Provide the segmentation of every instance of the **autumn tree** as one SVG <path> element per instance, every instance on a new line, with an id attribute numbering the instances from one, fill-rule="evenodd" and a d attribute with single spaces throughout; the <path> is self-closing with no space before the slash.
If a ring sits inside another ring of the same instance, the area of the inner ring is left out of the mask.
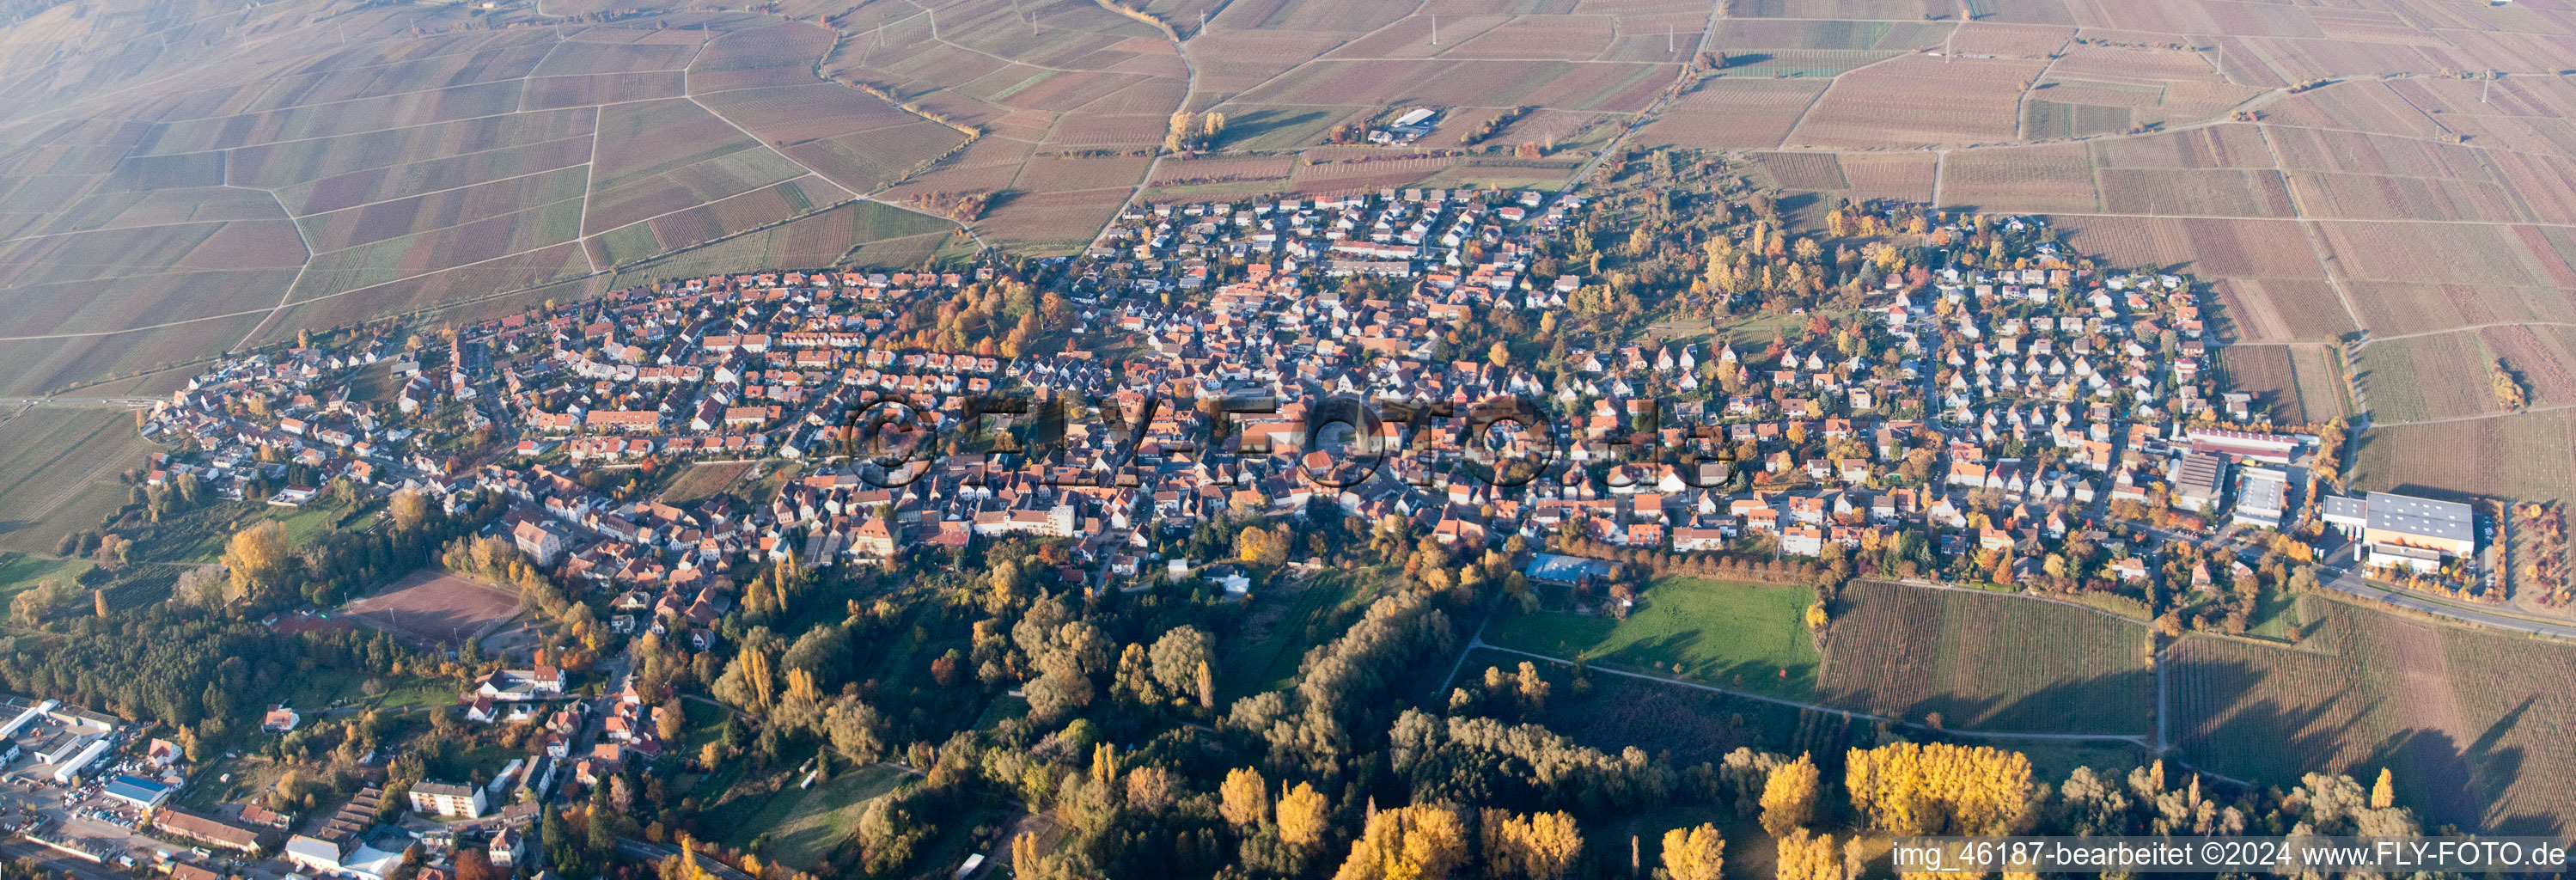
<path id="1" fill-rule="evenodd" d="M 2023 754 L 1986 747 L 1901 742 L 1873 749 L 1851 749 L 1846 765 L 1846 786 L 1854 805 L 1875 827 L 1900 835 L 1962 834 L 1989 835 L 2005 833 L 2021 818 L 2032 788 L 2029 760 Z"/>
<path id="2" fill-rule="evenodd" d="M 2491 364 L 2491 381 L 2495 398 L 2500 407 L 2508 411 L 2519 411 L 2528 404 L 2528 393 L 2519 379 L 2500 358 Z"/>
<path id="3" fill-rule="evenodd" d="M 1487 808 L 1480 813 L 1479 832 L 1487 875 L 1498 880 L 1562 880 L 1570 874 L 1574 860 L 1581 853 L 1582 837 L 1573 818 L 1562 811 L 1518 816 L 1506 810 Z"/>
<path id="4" fill-rule="evenodd" d="M 1467 858 L 1469 843 L 1464 824 L 1456 811 L 1448 804 L 1427 804 L 1380 810 L 1368 818 L 1361 837 L 1335 875 L 1335 880 L 1444 880 L 1453 876 Z"/>
<path id="5" fill-rule="evenodd" d="M 1281 797 L 1277 805 L 1277 822 L 1281 839 L 1292 846 L 1311 849 L 1321 844 L 1329 830 L 1329 800 L 1308 783 L 1301 783 Z"/>
<path id="6" fill-rule="evenodd" d="M 1778 839 L 1776 880 L 1844 880 L 1843 857 L 1832 835 L 1812 836 L 1805 828 L 1796 828 Z"/>
<path id="7" fill-rule="evenodd" d="M 1230 823 L 1239 828 L 1251 828 L 1268 820 L 1269 806 L 1266 782 L 1257 770 L 1247 767 L 1230 769 L 1220 787 L 1220 813 Z"/>
<path id="8" fill-rule="evenodd" d="M 1695 827 L 1670 829 L 1662 837 L 1661 860 L 1669 880 L 1720 880 L 1726 840 L 1715 825 L 1704 823 Z"/>
<path id="9" fill-rule="evenodd" d="M 257 595 L 283 586 L 290 564 L 288 543 L 283 527 L 275 520 L 263 520 L 236 533 L 228 540 L 221 561 L 231 574 L 236 597 Z"/>
<path id="10" fill-rule="evenodd" d="M 1774 769 L 1769 775 L 1760 800 L 1762 808 L 1760 821 L 1766 832 L 1776 837 L 1784 836 L 1789 830 L 1803 826 L 1812 819 L 1818 796 L 1819 771 L 1808 755 L 1802 754 L 1797 760 Z"/>

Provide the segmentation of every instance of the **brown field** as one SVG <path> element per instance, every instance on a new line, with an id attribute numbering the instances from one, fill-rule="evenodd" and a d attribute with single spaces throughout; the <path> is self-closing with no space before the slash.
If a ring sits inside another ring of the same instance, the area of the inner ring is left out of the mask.
<path id="1" fill-rule="evenodd" d="M 2258 412 L 2268 412 L 2275 423 L 2288 425 L 2320 423 L 2343 415 L 2341 387 L 2344 380 L 2329 367 L 2323 346 L 2235 345 L 2222 350 L 2227 375 L 2235 390 L 2254 394 Z"/>
<path id="2" fill-rule="evenodd" d="M 11 411 L 0 423 L 0 511 L 0 548 L 48 554 L 65 533 L 99 526 L 101 518 L 118 510 L 126 500 L 126 488 L 118 478 L 125 469 L 142 467 L 152 447 L 137 436 L 132 412 L 120 409 L 79 409 L 42 407 Z"/>
<path id="3" fill-rule="evenodd" d="M 2358 329 L 2332 287 L 2323 281 L 2307 280 L 2232 278 L 2219 280 L 2214 286 L 2222 305 L 2219 318 L 2228 323 L 2236 340 L 2252 343 L 2332 340 Z"/>
<path id="4" fill-rule="evenodd" d="M 2264 110 L 2265 120 L 2280 125 L 2370 132 L 2438 140 L 2442 132 L 2432 120 L 2376 81 L 2357 81 L 2329 85 L 2273 102 Z"/>
<path id="5" fill-rule="evenodd" d="M 1826 153 L 1753 153 L 1755 164 L 1768 174 L 1774 186 L 1781 189 L 1814 191 L 1823 190 L 1840 191 L 1850 187 L 1835 155 Z"/>
<path id="6" fill-rule="evenodd" d="M 427 568 L 403 578 L 376 595 L 344 605 L 344 613 L 376 627 L 421 644 L 452 645 L 483 636 L 518 614 L 520 599 L 515 593 L 476 578 Z"/>
<path id="7" fill-rule="evenodd" d="M 2529 404 L 2535 408 L 2576 403 L 2576 347 L 2576 334 L 2562 326 L 2500 326 L 2480 329 L 2478 335 L 2485 348 L 2516 374 L 2529 393 Z"/>
<path id="8" fill-rule="evenodd" d="M 1617 31 L 1617 21 L 1601 16 L 1521 15 L 1449 46 L 1441 55 L 1456 58 L 1554 58 L 1566 60 L 1582 60 L 1594 58 L 1610 48 Z"/>
<path id="9" fill-rule="evenodd" d="M 2485 222 L 2510 222 L 2522 219 L 2514 200 L 2500 185 L 2484 180 L 2444 180 L 2390 176 L 2296 172 L 2289 177 L 2307 217 L 2365 220 L 2431 220 Z"/>
<path id="10" fill-rule="evenodd" d="M 1715 37 L 1715 45 L 1761 54 L 1779 50 L 1884 50 L 1905 51 L 1940 46 L 1954 27 L 1945 23 L 1830 20 L 1736 18 L 1722 21 Z"/>
<path id="11" fill-rule="evenodd" d="M 1707 148 L 1776 147 L 1830 83 L 1822 80 L 1717 78 L 1707 81 L 1671 104 L 1637 134 L 1640 144 Z"/>
<path id="12" fill-rule="evenodd" d="M 1932 197 L 1937 157 L 1927 151 L 1846 155 L 1839 157 L 1842 173 L 1851 187 L 1850 197 L 1854 199 L 1887 198 L 1916 202 L 1930 202 Z"/>
<path id="13" fill-rule="evenodd" d="M 1063 192 L 1097 189 L 1131 190 L 1143 177 L 1152 158 L 1143 156 L 1086 157 L 1062 157 L 1039 155 L 1031 158 L 1011 185 L 1011 189 L 1022 192 Z"/>
<path id="14" fill-rule="evenodd" d="M 2050 69 L 2051 76 L 2133 82 L 2156 82 L 2178 80 L 2217 80 L 2211 53 L 2196 53 L 2176 49 L 2123 47 L 2100 45 L 2071 45 Z"/>
<path id="15" fill-rule="evenodd" d="M 1970 591 L 1921 588 L 1862 581 L 1847 587 L 1829 638 L 1819 688 L 1825 702 L 1919 722 L 1938 712 L 1941 724 L 1962 730 L 2140 734 L 2152 728 L 2153 682 L 2142 662 L 2146 635 L 2144 627 L 2083 608 Z"/>
<path id="16" fill-rule="evenodd" d="M 43 394 L 81 382 L 134 374 L 138 371 L 200 361 L 240 341 L 265 315 L 265 311 L 95 337 L 59 337 L 0 341 L 0 393 L 15 395 Z M 258 287 L 281 289 L 292 276 L 290 272 Z M 130 308 L 150 308 L 153 304 L 141 296 L 128 296 Z"/>
<path id="17" fill-rule="evenodd" d="M 2183 219 L 2113 215 L 2068 216 L 2052 218 L 2082 252 L 2100 254 L 2111 264 L 2179 267 L 2206 277 L 2323 278 L 2323 271 L 2307 239 L 2293 221 L 2262 219 Z"/>
<path id="18" fill-rule="evenodd" d="M 2096 146 L 2096 162 L 2104 168 L 2274 168 L 2276 163 L 2256 126 L 2240 124 L 2223 124 L 2179 132 L 2106 140 Z"/>
<path id="19" fill-rule="evenodd" d="M 2503 322 L 2534 321 L 2576 321 L 2576 303 L 2555 288 L 2490 285 L 2437 285 L 2362 281 L 2348 284 L 2357 308 L 2371 328 L 2383 334 L 2402 334 Z"/>
<path id="20" fill-rule="evenodd" d="M 1074 252 L 1090 242 L 1124 202 L 1129 193 L 1119 190 L 1099 190 L 1075 193 L 1033 193 L 1014 196 L 995 206 L 975 227 L 989 240 L 1029 249 L 1031 253 L 1056 254 Z"/>
<path id="21" fill-rule="evenodd" d="M 1946 64 L 1941 59 L 1909 54 L 1841 76 L 1789 136 L 1790 144 L 1849 147 L 1929 145 L 2011 141 L 2016 134 L 2021 83 L 2039 74 L 2041 63 L 1991 60 L 1962 60 Z"/>
<path id="22" fill-rule="evenodd" d="M 2481 151 L 2462 146 L 2415 139 L 2369 135 L 2357 132 L 2275 127 L 2268 131 L 2280 154 L 2284 168 L 2294 171 L 2315 171 L 2491 182 L 2481 157 Z"/>
<path id="23" fill-rule="evenodd" d="M 2480 225 L 2329 221 L 2316 223 L 2347 274 L 2355 278 L 2407 282 L 2510 286 L 2538 286 L 2550 280 L 2524 260 L 2524 243 L 2503 227 Z"/>
<path id="24" fill-rule="evenodd" d="M 691 464 L 659 497 L 659 502 L 672 504 L 685 503 L 721 494 L 730 488 L 755 466 L 755 461 Z"/>
<path id="25" fill-rule="evenodd" d="M 2576 725 L 2576 699 L 2563 684 L 2576 673 L 2576 650 L 2558 643 L 2439 625 L 2317 598 L 2299 600 L 2315 621 L 2301 647 L 2289 648 L 2202 636 L 2187 636 L 2176 645 L 2170 665 L 2176 743 L 2188 761 L 2263 785 L 2292 786 L 2304 772 L 2336 772 L 2367 778 L 2385 766 L 2400 780 L 2400 801 L 2433 822 L 2510 835 L 2563 832 L 2576 817 L 2576 753 L 2562 747 L 2564 731 Z"/>
<path id="26" fill-rule="evenodd" d="M 2276 171 L 2260 170 L 2210 169 L 2104 169 L 2099 172 L 2102 190 L 2103 211 L 2115 213 L 2250 217 L 2290 217 L 2296 213 L 2289 195 Z"/>
<path id="27" fill-rule="evenodd" d="M 2561 157 L 2504 151 L 2491 151 L 2488 155 L 2494 163 L 2498 177 L 2534 220 L 2547 223 L 2576 223 L 2576 161 Z"/>
<path id="28" fill-rule="evenodd" d="M 1288 156 L 1245 156 L 1241 157 L 1213 157 L 1190 160 L 1168 160 L 1157 167 L 1152 181 L 1157 185 L 1167 185 L 1180 182 L 1284 178 L 1290 173 L 1295 159 Z"/>
<path id="29" fill-rule="evenodd" d="M 2408 422 L 2499 412 L 2489 381 L 2488 367 L 2494 357 L 2482 347 L 2476 333 L 2445 333 L 2436 335 L 2376 341 L 2359 352 L 2355 367 L 2359 387 L 2367 395 L 2375 421 Z"/>
<path id="30" fill-rule="evenodd" d="M 678 71 L 654 71 L 648 72 L 580 75 L 531 79 L 521 106 L 522 110 L 540 110 L 679 97 L 683 94 L 684 74 Z"/>
<path id="31" fill-rule="evenodd" d="M 1990 54 L 2024 57 L 2044 57 L 2065 45 L 2076 33 L 2076 28 L 2041 24 L 2010 24 L 1985 21 L 1973 21 L 1961 25 L 1948 43 L 1951 50 L 1962 54 Z"/>
<path id="32" fill-rule="evenodd" d="M 1966 206 L 1985 211 L 2020 212 L 2088 212 L 2100 209 L 2088 148 L 2072 144 L 2017 148 L 1953 151 L 1941 165 L 1940 193 L 1946 206 Z"/>
<path id="33" fill-rule="evenodd" d="M 966 138 L 962 133 L 936 122 L 920 121 L 791 145 L 782 150 L 800 164 L 815 170 L 842 188 L 855 192 L 867 192 L 904 180 L 928 162 L 951 152 Z"/>
<path id="34" fill-rule="evenodd" d="M 1927 13 L 1946 11 L 1930 0 L 1727 0 L 1725 13 L 1731 16 L 1827 19 L 1867 19 L 1897 21 L 1921 21 Z"/>

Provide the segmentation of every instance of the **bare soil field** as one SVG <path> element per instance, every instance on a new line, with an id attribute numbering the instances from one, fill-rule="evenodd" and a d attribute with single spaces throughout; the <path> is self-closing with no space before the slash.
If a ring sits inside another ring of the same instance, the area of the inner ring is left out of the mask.
<path id="1" fill-rule="evenodd" d="M 2392 281 L 2508 286 L 2537 286 L 2550 281 L 2525 261 L 2524 243 L 2504 227 L 2480 225 L 2325 221 L 2316 224 L 2350 277 Z"/>
<path id="2" fill-rule="evenodd" d="M 1830 83 L 1823 80 L 1797 79 L 1751 79 L 1722 77 L 1706 81 L 1671 104 L 1637 134 L 1639 144 L 1709 148 L 1776 147 Z"/>
<path id="3" fill-rule="evenodd" d="M 1927 152 L 1886 153 L 1842 155 L 1839 163 L 1844 177 L 1851 187 L 1850 197 L 1854 199 L 1887 198 L 1916 202 L 1930 202 L 1934 191 L 1936 156 Z"/>
<path id="4" fill-rule="evenodd" d="M 2274 102 L 2265 109 L 2266 121 L 2286 126 L 2370 132 L 2438 140 L 2442 133 L 2434 121 L 2377 81 L 2354 81 L 2328 85 Z"/>
<path id="5" fill-rule="evenodd" d="M 2022 84 L 2037 75 L 2044 65 L 2034 62 L 1991 60 L 1962 60 L 1946 64 L 1940 59 L 1909 54 L 1844 75 L 1821 98 L 1788 139 L 1790 144 L 1842 147 L 1908 146 L 2011 141 L 2016 135 Z"/>
<path id="6" fill-rule="evenodd" d="M 2382 766 L 2414 784 L 2399 786 L 2401 803 L 2419 810 L 2427 820 L 2497 833 L 2558 833 L 2576 821 L 2576 754 L 2557 746 L 2565 730 L 2576 725 L 2576 700 L 2562 684 L 2576 672 L 2576 650 L 2562 644 L 2439 625 L 2319 599 L 2304 599 L 2320 617 L 2298 648 L 2190 635 L 2175 645 L 2171 667 L 2176 744 L 2194 764 L 2266 785 L 2290 785 L 2305 771 L 2368 775 Z"/>
<path id="7" fill-rule="evenodd" d="M 2276 425 L 2316 424 L 2344 415 L 2341 399 L 2342 378 L 2330 369 L 2323 345 L 2236 345 L 2223 349 L 2227 375 L 2236 389 L 2255 395 L 2258 412 L 2268 412 Z"/>
<path id="8" fill-rule="evenodd" d="M 2504 223 L 2522 219 L 2514 199 L 2501 186 L 2486 180 L 2433 179 L 2391 176 L 2298 172 L 2290 175 L 2291 187 L 2297 191 L 2300 204 L 2308 217 L 2362 220 L 2429 220 Z"/>
<path id="9" fill-rule="evenodd" d="M 1844 609 L 1832 625 L 1819 690 L 1827 703 L 1962 729 L 2023 732 L 2142 733 L 2151 728 L 2152 680 L 2142 662 L 2146 633 L 2144 627 L 2082 608 L 1963 590 L 1942 590 L 1860 581 L 1844 589 Z"/>
<path id="10" fill-rule="evenodd" d="M 2068 216 L 2051 218 L 2083 252 L 2100 254 L 2111 264 L 2179 267 L 2206 277 L 2324 278 L 2323 270 L 2304 234 L 2293 221 L 2264 219 L 2183 219 L 2113 215 Z"/>
<path id="11" fill-rule="evenodd" d="M 2489 383 L 2489 366 L 2494 356 L 2484 349 L 2475 333 L 2452 333 L 2378 341 L 2359 351 L 2355 366 L 2360 387 L 2367 394 L 2375 421 L 2407 422 L 2500 412 Z"/>
<path id="12" fill-rule="evenodd" d="M 2576 303 L 2555 288 L 2448 284 L 2438 285 L 2363 281 L 2346 284 L 2363 318 L 2375 332 L 2394 335 L 2501 322 L 2532 321 L 2576 321 Z"/>
<path id="13" fill-rule="evenodd" d="M 1973 207 L 1978 210 L 2008 212 L 2090 212 L 2100 209 L 2088 148 L 2078 144 L 1997 149 L 1984 149 L 1952 152 L 1941 167 L 1940 191 L 1945 205 Z"/>
<path id="14" fill-rule="evenodd" d="M 1097 190 L 1071 193 L 1034 193 L 1014 196 L 993 207 L 975 226 L 988 239 L 1030 249 L 1031 253 L 1060 254 L 1073 252 L 1088 244 L 1125 201 L 1128 193 L 1122 190 Z"/>
<path id="15" fill-rule="evenodd" d="M 1082 157 L 1040 156 L 1033 156 L 1010 186 L 1014 190 L 1024 192 L 1063 192 L 1113 188 L 1123 190 L 1133 188 L 1143 177 L 1152 160 L 1145 156 Z"/>
<path id="16" fill-rule="evenodd" d="M 1755 164 L 1768 174 L 1774 186 L 1782 189 L 1813 191 L 1838 191 L 1850 188 L 1835 154 L 1826 153 L 1758 153 L 1753 155 Z"/>
<path id="17" fill-rule="evenodd" d="M 2041 24 L 2013 24 L 1984 21 L 1962 23 L 1947 43 L 1951 51 L 1966 54 L 1990 54 L 2029 58 L 2044 57 L 2056 51 L 2077 33 L 2076 28 Z"/>
<path id="18" fill-rule="evenodd" d="M 0 548 L 49 554 L 64 533 L 98 526 L 102 517 L 118 510 L 124 504 L 126 487 L 118 480 L 122 470 L 142 467 L 152 447 L 136 434 L 132 413 L 119 409 L 78 409 L 42 407 L 16 411 L 0 420 L 0 512 Z"/>
<path id="19" fill-rule="evenodd" d="M 2184 169 L 2229 168 L 2275 168 L 2275 161 L 2256 126 L 2240 124 L 2223 124 L 2177 132 L 2106 140 L 2095 145 L 2096 163 L 2105 168 L 2161 168 Z"/>
<path id="20" fill-rule="evenodd" d="M 344 613 L 418 644 L 452 646 L 486 634 L 518 614 L 520 599 L 515 593 L 473 577 L 435 570 L 422 570 L 397 581 L 379 594 L 344 605 Z"/>
<path id="21" fill-rule="evenodd" d="M 2103 210 L 2115 213 L 2163 215 L 2257 217 L 2291 217 L 2297 212 L 2279 174 L 2268 170 L 2131 168 L 2100 170 Z"/>
<path id="22" fill-rule="evenodd" d="M 2485 347 L 2515 373 L 2528 392 L 2530 406 L 2541 407 L 2576 403 L 2576 330 L 2560 326 L 2501 326 L 2484 328 L 2476 332 Z"/>
<path id="23" fill-rule="evenodd" d="M 2254 342 L 2326 341 L 2336 339 L 2358 328 L 2330 285 L 2316 280 L 2230 278 L 2218 281 L 2214 286 L 2221 303 L 2220 318 L 2229 323 L 2237 341 Z"/>

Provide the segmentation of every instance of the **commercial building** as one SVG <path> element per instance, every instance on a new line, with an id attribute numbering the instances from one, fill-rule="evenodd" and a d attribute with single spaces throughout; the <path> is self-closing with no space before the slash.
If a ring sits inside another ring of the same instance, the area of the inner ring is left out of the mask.
<path id="1" fill-rule="evenodd" d="M 174 792 L 172 788 L 164 784 L 127 775 L 119 775 L 109 780 L 103 791 L 107 796 L 146 810 L 156 808 L 169 799 Z"/>
<path id="2" fill-rule="evenodd" d="M 2279 529 L 2288 507 L 2289 486 L 2287 473 L 2278 469 L 2262 467 L 2245 467 L 2240 472 L 2237 501 L 2232 514 L 2233 522 L 2242 525 L 2274 529 Z"/>
<path id="3" fill-rule="evenodd" d="M 2437 569 L 2445 560 L 2472 557 L 2476 552 L 2475 514 L 2470 505 L 2374 491 L 2359 500 L 2334 496 L 2324 499 L 2324 522 L 2361 543 L 2360 560 L 2367 564 L 2403 566 L 2427 571 Z"/>

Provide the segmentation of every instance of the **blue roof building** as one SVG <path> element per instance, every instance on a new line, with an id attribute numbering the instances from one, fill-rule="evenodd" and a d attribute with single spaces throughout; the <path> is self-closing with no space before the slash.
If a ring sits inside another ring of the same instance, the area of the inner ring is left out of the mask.
<path id="1" fill-rule="evenodd" d="M 119 775 L 110 780 L 105 787 L 105 795 L 131 803 L 141 808 L 150 809 L 158 806 L 174 794 L 171 788 L 160 783 L 126 775 Z"/>

